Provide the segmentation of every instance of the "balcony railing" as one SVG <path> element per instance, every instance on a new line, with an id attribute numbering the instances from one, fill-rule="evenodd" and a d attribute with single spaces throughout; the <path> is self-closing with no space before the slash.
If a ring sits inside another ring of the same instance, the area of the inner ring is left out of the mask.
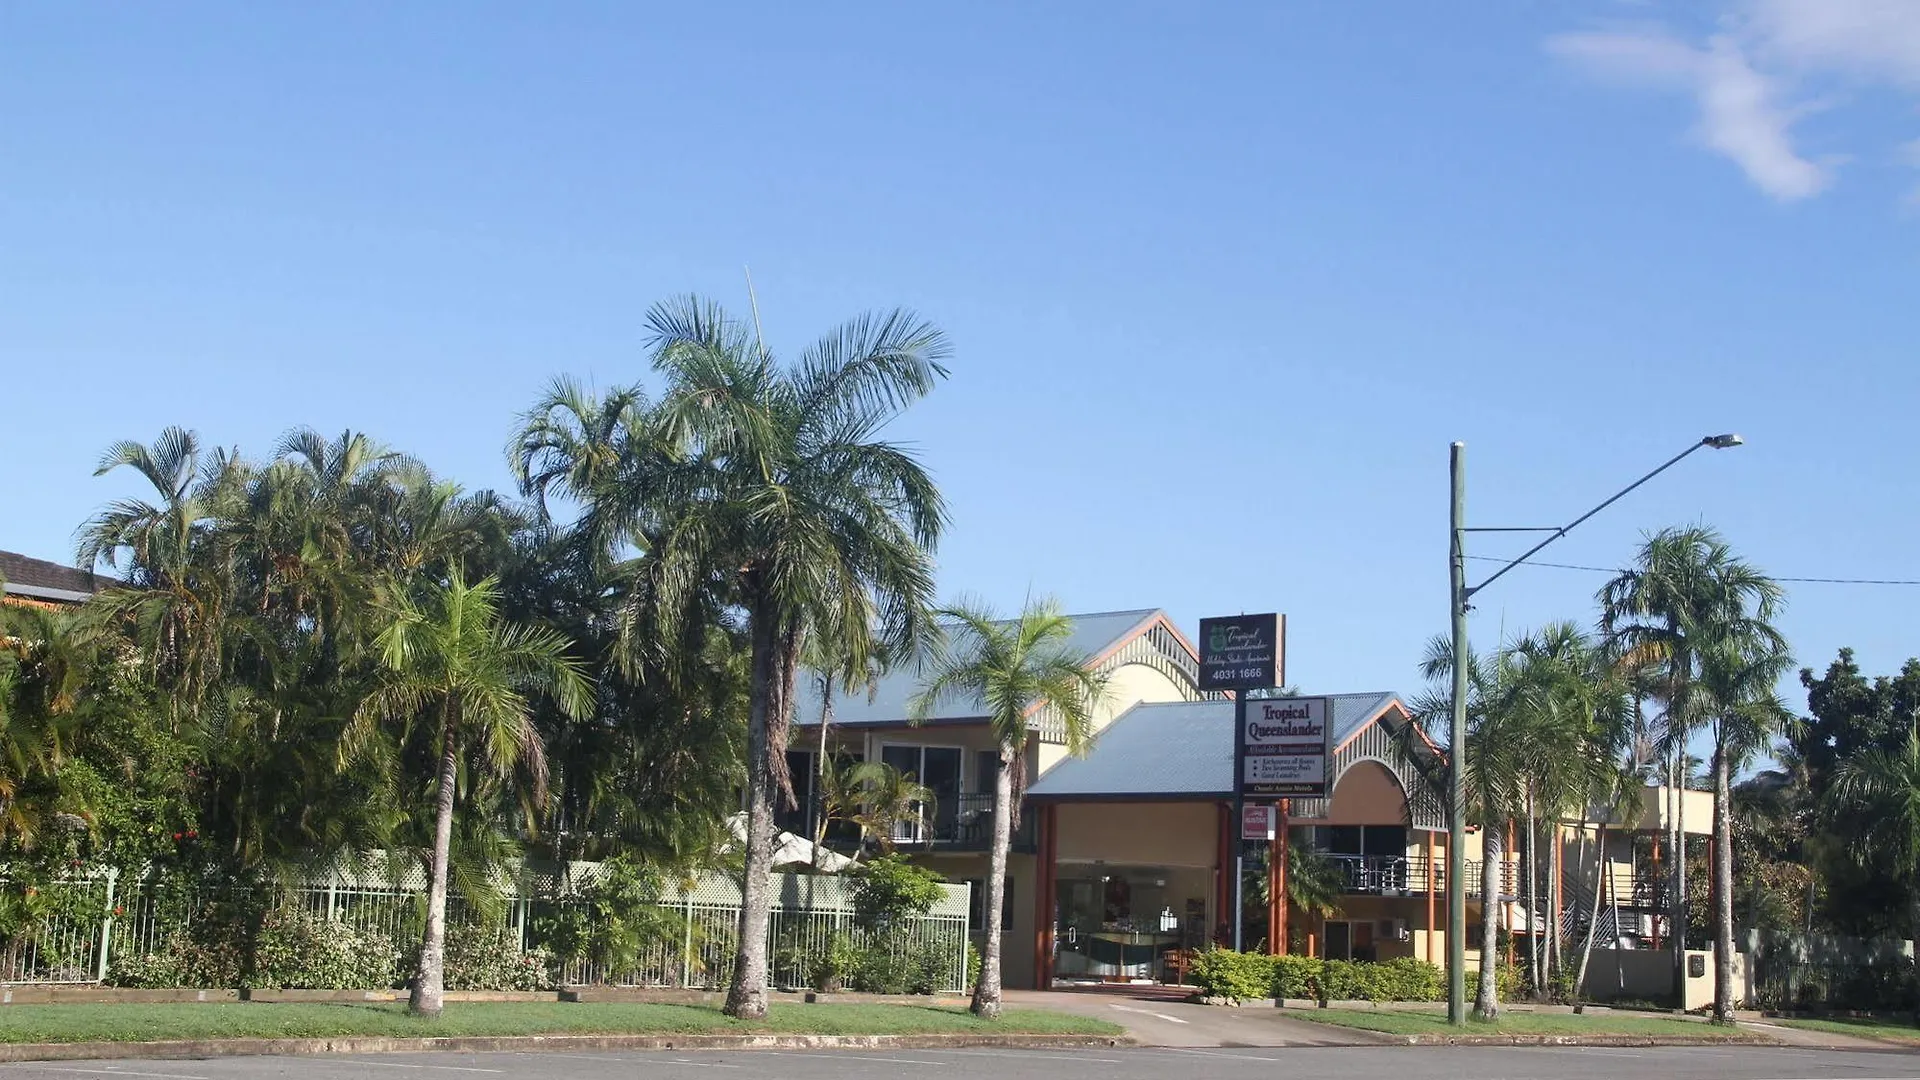
<path id="1" fill-rule="evenodd" d="M 1429 888 L 1429 865 L 1426 859 L 1400 856 L 1373 856 L 1323 853 L 1319 857 L 1337 866 L 1345 876 L 1343 892 L 1353 895 L 1379 895 L 1386 896 L 1424 894 Z M 1482 896 L 1482 865 L 1477 859 L 1466 864 L 1466 893 L 1472 897 Z M 1511 896 L 1515 890 L 1515 868 L 1511 862 L 1502 862 L 1500 894 Z M 1446 891 L 1446 866 L 1441 863 L 1432 866 L 1431 883 L 1434 892 Z"/>
<path id="2" fill-rule="evenodd" d="M 939 795 L 932 803 L 922 804 L 922 816 L 896 822 L 894 840 L 900 846 L 923 845 L 962 850 L 987 850 L 992 840 L 994 795 L 990 793 Z M 1019 826 L 1014 830 L 1011 847 L 1015 850 L 1032 850 L 1035 845 L 1034 815 L 1029 813 L 1022 816 Z"/>

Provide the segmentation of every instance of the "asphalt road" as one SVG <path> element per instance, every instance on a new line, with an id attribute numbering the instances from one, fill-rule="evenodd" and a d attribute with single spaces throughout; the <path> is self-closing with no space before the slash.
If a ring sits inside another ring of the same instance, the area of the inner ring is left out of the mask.
<path id="1" fill-rule="evenodd" d="M 413 1054 L 180 1061 L 53 1062 L 0 1065 L 0 1080 L 74 1080 L 79 1077 L 149 1080 L 350 1080 L 411 1077 L 421 1080 L 634 1080 L 944 1080 L 949 1077 L 989 1077 L 998 1080 L 1166 1080 L 1170 1077 L 1216 1080 L 1272 1080 L 1275 1076 L 1356 1080 L 1639 1080 L 1920 1080 L 1920 1056 L 1912 1053 L 1740 1047 L 1684 1048 L 1618 1048 L 1293 1047 L 1276 1049 L 1178 1048 L 1054 1051 L 973 1050 L 861 1052 L 673 1052 L 509 1054 Z"/>

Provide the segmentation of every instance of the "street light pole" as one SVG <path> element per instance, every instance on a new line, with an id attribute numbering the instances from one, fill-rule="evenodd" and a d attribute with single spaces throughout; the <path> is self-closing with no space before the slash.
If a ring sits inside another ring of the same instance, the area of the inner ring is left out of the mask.
<path id="1" fill-rule="evenodd" d="M 1449 830 L 1446 871 L 1447 895 L 1448 1004 L 1450 1024 L 1460 1025 L 1465 1023 L 1465 858 L 1464 853 L 1465 815 L 1465 752 L 1467 717 L 1467 621 L 1468 595 L 1466 582 L 1464 442 L 1455 441 L 1450 448 L 1451 505 L 1450 556 L 1452 663 L 1452 706 L 1449 742 Z"/>
<path id="2" fill-rule="evenodd" d="M 1451 494 L 1449 564 L 1451 613 L 1452 693 L 1449 739 L 1448 842 L 1446 881 L 1447 897 L 1448 1013 L 1451 1025 L 1466 1023 L 1465 980 L 1466 905 L 1464 844 L 1466 831 L 1465 775 L 1468 681 L 1468 635 L 1466 622 L 1472 596 L 1582 523 L 1701 448 L 1728 449 L 1744 443 L 1737 433 L 1705 436 L 1564 526 L 1552 527 L 1506 528 L 1470 528 L 1465 525 L 1464 442 L 1450 444 Z M 1521 555 L 1505 563 L 1477 586 L 1466 584 L 1465 533 L 1482 531 L 1517 532 L 1545 532 L 1551 534 Z M 1482 882 L 1483 904 L 1498 902 L 1498 877 Z M 1494 942 L 1483 942 L 1482 949 L 1494 948 Z"/>

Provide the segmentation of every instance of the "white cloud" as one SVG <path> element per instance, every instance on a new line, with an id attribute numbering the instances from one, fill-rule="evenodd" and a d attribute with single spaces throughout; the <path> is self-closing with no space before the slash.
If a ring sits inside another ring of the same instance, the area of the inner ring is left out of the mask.
<path id="1" fill-rule="evenodd" d="M 1697 138 L 1706 147 L 1736 163 L 1759 189 L 1782 201 L 1804 199 L 1822 192 L 1833 181 L 1833 163 L 1810 160 L 1794 143 L 1793 123 L 1813 108 L 1800 88 L 1810 83 L 1833 82 L 1850 86 L 1888 86 L 1910 94 L 1920 93 L 1920 0 L 1740 0 L 1724 11 L 1719 31 L 1695 43 L 1657 27 L 1561 34 L 1547 40 L 1549 51 L 1599 76 L 1691 95 L 1698 110 Z M 1898 155 L 1920 168 L 1920 161 L 1903 146 Z"/>
<path id="2" fill-rule="evenodd" d="M 1789 131 L 1796 114 L 1779 103 L 1779 87 L 1752 66 L 1738 42 L 1726 35 L 1717 35 L 1703 46 L 1692 46 L 1656 29 L 1559 35 L 1548 42 L 1550 50 L 1604 76 L 1690 92 L 1695 98 L 1701 115 L 1697 135 L 1701 142 L 1735 162 L 1759 188 L 1781 201 L 1811 197 L 1830 183 L 1830 171 L 1795 152 Z"/>

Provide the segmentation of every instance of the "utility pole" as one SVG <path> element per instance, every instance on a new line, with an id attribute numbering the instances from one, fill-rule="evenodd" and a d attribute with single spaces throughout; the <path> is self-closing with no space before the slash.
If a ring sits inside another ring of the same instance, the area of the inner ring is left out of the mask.
<path id="1" fill-rule="evenodd" d="M 1452 654 L 1452 694 L 1449 745 L 1449 833 L 1447 849 L 1447 905 L 1448 1007 L 1450 1024 L 1465 1024 L 1465 969 L 1466 908 L 1465 899 L 1465 759 L 1468 681 L 1467 592 L 1465 562 L 1465 501 L 1464 442 L 1451 443 L 1450 581 Z M 1483 895 L 1483 903 L 1493 902 Z"/>

